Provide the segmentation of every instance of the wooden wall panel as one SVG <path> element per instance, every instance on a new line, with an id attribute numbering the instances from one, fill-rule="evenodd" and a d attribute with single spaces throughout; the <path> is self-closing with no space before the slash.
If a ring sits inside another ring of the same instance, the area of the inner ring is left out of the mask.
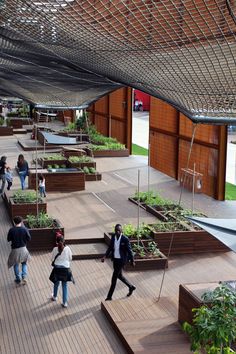
<path id="1" fill-rule="evenodd" d="M 217 173 L 218 151 L 215 149 L 197 144 L 194 144 L 192 150 L 189 166 L 190 169 L 194 169 L 194 162 L 195 164 L 195 168 L 196 172 L 199 172 L 203 174 L 202 192 L 211 196 L 215 196 L 217 177 Z M 188 156 L 190 148 L 190 142 L 185 141 L 180 139 L 179 144 L 179 157 L 178 155 L 179 175 L 180 175 L 181 168 L 185 168 L 187 165 Z"/>
<path id="2" fill-rule="evenodd" d="M 94 118 L 94 124 L 99 132 L 104 135 L 107 136 L 109 135 L 108 127 L 107 123 L 107 119 L 106 116 L 105 116 L 95 113 Z"/>
<path id="3" fill-rule="evenodd" d="M 124 144 L 125 144 L 126 140 L 125 134 L 126 128 L 126 122 L 124 122 L 116 120 L 111 120 L 111 136 L 114 137 L 120 142 Z"/>
<path id="4" fill-rule="evenodd" d="M 160 171 L 176 179 L 176 162 L 177 164 L 176 155 L 176 138 L 174 137 L 163 134 L 156 132 L 150 132 L 150 165 Z"/>
<path id="5" fill-rule="evenodd" d="M 214 144 L 218 144 L 219 140 L 219 127 L 217 126 L 202 124 L 198 124 L 196 129 L 195 136 L 195 140 L 199 140 L 205 142 Z M 181 113 L 180 112 L 179 128 L 179 132 L 180 136 L 185 136 L 190 138 L 191 140 L 193 129 L 193 125 L 190 119 L 185 116 Z"/>
<path id="6" fill-rule="evenodd" d="M 96 102 L 95 102 L 94 106 L 94 110 L 97 112 L 103 112 L 104 114 L 108 114 L 109 108 L 109 96 L 104 96 L 104 97 L 100 99 Z"/>
<path id="7" fill-rule="evenodd" d="M 159 99 L 152 97 L 151 96 L 150 105 L 149 122 L 151 128 L 158 128 L 162 130 L 166 130 L 174 133 L 177 132 L 178 128 L 178 111 L 174 108 L 165 102 Z"/>
<path id="8" fill-rule="evenodd" d="M 124 115 L 126 108 L 126 103 L 127 105 L 126 98 L 126 92 L 124 89 L 120 89 L 113 92 L 109 95 L 110 103 L 109 107 L 110 109 L 110 114 L 113 116 L 118 117 L 124 120 L 126 120 L 126 116 Z"/>
<path id="9" fill-rule="evenodd" d="M 99 132 L 106 136 L 116 137 L 118 141 L 126 145 L 130 152 L 132 143 L 131 141 L 132 133 L 131 129 L 132 125 L 132 89 L 125 87 L 120 89 L 119 89 L 102 98 L 88 108 L 89 116 Z"/>

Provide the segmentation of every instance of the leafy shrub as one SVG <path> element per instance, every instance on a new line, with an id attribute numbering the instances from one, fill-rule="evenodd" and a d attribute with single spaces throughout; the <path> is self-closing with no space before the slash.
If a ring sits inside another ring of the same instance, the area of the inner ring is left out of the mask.
<path id="1" fill-rule="evenodd" d="M 83 170 L 85 174 L 89 174 L 89 169 L 86 165 L 84 168 L 83 166 Z"/>
<path id="2" fill-rule="evenodd" d="M 0 126 L 3 126 L 4 122 L 4 117 L 0 116 Z"/>
<path id="3" fill-rule="evenodd" d="M 38 195 L 36 191 L 24 191 L 20 190 L 15 192 L 14 192 L 13 196 L 13 200 L 15 204 L 30 203 L 42 202 L 42 200 Z"/>
<path id="4" fill-rule="evenodd" d="M 89 167 L 89 173 L 94 174 L 96 173 L 96 169 L 93 167 Z"/>
<path id="5" fill-rule="evenodd" d="M 69 122 L 69 123 L 65 128 L 64 130 L 68 132 L 76 131 L 77 129 L 76 122 Z"/>
<path id="6" fill-rule="evenodd" d="M 32 215 L 27 215 L 26 220 L 27 223 L 29 228 L 49 228 L 54 226 L 54 222 L 53 218 L 49 217 L 49 215 L 43 212 L 40 212 L 38 216 Z"/>
<path id="7" fill-rule="evenodd" d="M 227 285 L 223 284 L 211 291 L 209 291 L 203 294 L 202 298 L 204 302 L 210 304 L 210 306 L 204 305 L 199 308 L 193 309 L 194 315 L 193 323 L 192 325 L 186 322 L 183 325 L 183 330 L 189 334 L 191 341 L 191 351 L 197 354 L 203 353 L 216 354 L 225 354 L 236 353 L 230 348 L 232 343 L 236 341 L 236 309 L 235 305 L 236 301 L 236 293 L 230 289 Z"/>
<path id="8" fill-rule="evenodd" d="M 130 238 L 132 237 L 134 238 L 138 238 L 138 236 L 141 238 L 147 238 L 147 239 L 151 237 L 151 233 L 153 229 L 152 226 L 147 224 L 143 223 L 139 226 L 139 229 L 135 226 L 129 223 L 130 224 L 124 224 L 122 228 L 123 230 L 124 235 L 125 235 Z"/>
<path id="9" fill-rule="evenodd" d="M 52 160 L 65 160 L 65 157 L 60 154 L 59 154 L 53 153 L 55 154 L 46 154 L 43 156 L 43 160 L 49 161 Z"/>
<path id="10" fill-rule="evenodd" d="M 82 130 L 85 131 L 87 127 L 88 117 L 88 113 L 84 111 L 83 112 L 82 116 L 78 117 L 75 123 L 76 127 L 78 130 Z"/>
<path id="11" fill-rule="evenodd" d="M 88 156 L 83 155 L 81 156 L 70 156 L 68 160 L 72 163 L 77 163 L 88 162 L 92 162 L 93 160 L 92 158 Z"/>
<path id="12" fill-rule="evenodd" d="M 113 150 L 124 150 L 126 148 L 124 144 L 118 143 L 107 143 L 104 145 L 94 145 L 92 144 L 88 147 L 91 149 L 95 151 Z"/>

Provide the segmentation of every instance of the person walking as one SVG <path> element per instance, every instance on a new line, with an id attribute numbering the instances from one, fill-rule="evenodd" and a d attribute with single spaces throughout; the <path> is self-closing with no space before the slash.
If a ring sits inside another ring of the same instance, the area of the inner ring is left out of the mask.
<path id="1" fill-rule="evenodd" d="M 46 197 L 45 182 L 45 176 L 44 178 L 43 174 L 40 174 L 38 178 L 39 180 L 39 192 L 41 197 Z"/>
<path id="2" fill-rule="evenodd" d="M 57 236 L 57 247 L 54 247 L 51 255 L 53 270 L 54 279 L 49 279 L 54 282 L 53 293 L 50 300 L 57 301 L 57 297 L 59 285 L 61 280 L 62 283 L 62 307 L 67 308 L 68 306 L 68 289 L 67 282 L 70 281 L 74 282 L 70 268 L 70 263 L 72 260 L 72 254 L 71 250 L 65 243 L 63 236 Z"/>
<path id="3" fill-rule="evenodd" d="M 111 258 L 113 261 L 113 267 L 114 269 L 111 281 L 111 285 L 107 296 L 105 301 L 112 300 L 112 296 L 116 286 L 117 279 L 120 279 L 129 289 L 127 296 L 131 296 L 136 287 L 129 282 L 122 274 L 122 269 L 129 260 L 134 267 L 135 264 L 131 247 L 129 239 L 122 233 L 122 227 L 119 223 L 115 227 L 115 232 L 112 236 L 110 244 L 104 256 L 101 260 L 103 262 L 111 253 Z"/>
<path id="4" fill-rule="evenodd" d="M 28 162 L 25 160 L 23 155 L 21 153 L 18 157 L 17 166 L 21 183 L 21 187 L 23 191 L 25 188 L 25 180 L 26 176 L 28 176 L 29 167 L 28 166 Z"/>
<path id="5" fill-rule="evenodd" d="M 0 195 L 2 195 L 3 194 L 6 182 L 6 176 L 5 174 L 7 166 L 6 160 L 7 158 L 6 156 L 2 156 L 0 160 L 0 179 L 2 182 L 1 188 L 0 191 Z"/>
<path id="6" fill-rule="evenodd" d="M 10 168 L 11 167 L 7 167 L 6 169 L 5 176 L 7 183 L 7 190 L 11 190 L 10 189 L 13 183 L 13 177 L 12 172 Z"/>
<path id="7" fill-rule="evenodd" d="M 26 284 L 27 270 L 27 261 L 29 260 L 30 256 L 29 252 L 27 248 L 27 242 L 31 241 L 31 236 L 27 228 L 23 224 L 23 218 L 18 216 L 13 217 L 14 225 L 9 231 L 7 237 L 7 241 L 11 243 L 11 247 L 12 249 L 9 256 L 8 261 L 8 268 L 11 268 L 13 266 L 15 277 L 15 282 L 18 284 L 22 283 L 24 286 Z M 22 271 L 20 273 L 20 263 L 22 267 Z"/>

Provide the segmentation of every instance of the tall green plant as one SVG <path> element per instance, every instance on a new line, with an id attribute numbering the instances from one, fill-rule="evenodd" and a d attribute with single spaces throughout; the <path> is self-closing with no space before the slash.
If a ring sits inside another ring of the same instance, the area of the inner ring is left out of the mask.
<path id="1" fill-rule="evenodd" d="M 26 219 L 27 225 L 28 223 L 29 228 L 50 228 L 54 226 L 54 222 L 53 218 L 49 217 L 49 215 L 43 212 L 41 212 L 37 215 L 39 216 L 33 215 L 27 215 Z"/>
<path id="2" fill-rule="evenodd" d="M 209 306 L 205 305 L 193 310 L 194 314 L 193 324 L 192 325 L 186 322 L 183 325 L 183 329 L 190 335 L 191 341 L 191 349 L 196 354 L 204 353 L 209 354 L 221 354 L 236 353 L 231 349 L 231 345 L 236 339 L 236 293 L 230 289 L 227 285 L 222 284 L 214 290 L 203 294 L 202 298 Z"/>

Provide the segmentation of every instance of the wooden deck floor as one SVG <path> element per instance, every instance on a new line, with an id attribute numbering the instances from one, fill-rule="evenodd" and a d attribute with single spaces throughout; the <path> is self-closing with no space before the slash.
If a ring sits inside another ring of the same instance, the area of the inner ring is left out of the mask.
<path id="1" fill-rule="evenodd" d="M 0 285 L 1 353 L 23 353 L 126 353 L 125 349 L 101 310 L 101 303 L 106 297 L 112 273 L 112 264 L 108 259 L 104 264 L 97 260 L 89 260 L 73 261 L 72 268 L 77 284 L 69 284 L 69 309 L 60 308 L 60 298 L 58 303 L 52 303 L 49 299 L 53 288 L 48 278 L 51 269 L 50 253 L 34 253 L 29 266 L 29 277 L 27 286 L 16 287 L 12 270 L 8 270 L 6 264 L 10 248 L 6 241 L 6 237 L 10 222 L 2 200 L 0 200 L 0 266 L 2 270 Z M 47 198 L 49 214 L 60 219 L 65 228 L 66 238 L 73 239 L 90 237 L 101 238 L 104 231 L 110 231 L 113 225 L 119 223 L 137 222 L 137 207 L 127 201 L 127 197 L 135 192 L 137 181 L 137 170 L 141 169 L 141 188 L 145 191 L 147 182 L 147 167 L 145 158 L 128 157 L 130 158 L 97 159 L 97 169 L 103 173 L 103 181 L 87 183 L 85 191 L 70 193 L 48 193 Z M 171 299 L 170 317 L 177 321 L 178 315 L 177 311 L 179 283 L 204 282 L 235 279 L 236 255 L 232 252 L 227 253 L 181 256 L 172 257 L 165 278 L 162 294 L 163 298 Z M 155 300 L 158 295 L 163 271 L 152 271 L 127 273 L 127 277 L 138 287 L 130 300 L 139 302 L 144 299 Z M 216 202 L 210 198 L 198 195 L 195 201 L 196 209 L 201 210 L 209 216 L 223 216 L 234 217 L 236 202 Z M 178 200 L 179 192 L 178 183 L 170 178 L 151 169 L 151 188 L 162 191 L 163 196 Z M 17 137 L 0 137 L 0 147 L 1 155 L 7 155 L 10 166 L 15 167 L 18 154 L 22 152 L 17 143 Z M 127 289 L 118 282 L 113 298 L 122 301 L 126 300 Z M 140 210 L 141 221 L 154 222 L 155 218 Z M 191 193 L 187 193 L 182 197 L 187 208 L 191 205 Z M 19 179 L 15 175 L 13 188 L 17 190 L 20 186 Z M 32 161 L 32 153 L 23 152 L 27 160 Z"/>

